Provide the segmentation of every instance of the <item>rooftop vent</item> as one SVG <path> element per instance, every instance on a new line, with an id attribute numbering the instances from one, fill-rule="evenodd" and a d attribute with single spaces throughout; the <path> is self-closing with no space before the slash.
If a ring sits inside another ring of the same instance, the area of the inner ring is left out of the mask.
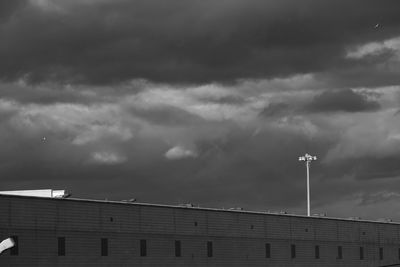
<path id="1" fill-rule="evenodd" d="M 190 208 L 195 206 L 193 205 L 195 204 L 189 203 L 181 203 L 183 204 L 179 204 L 179 206 L 184 207 Z"/>
<path id="2" fill-rule="evenodd" d="M 354 217 L 348 217 L 349 220 L 360 220 L 363 218 L 356 216 L 352 216 Z"/>
<path id="3" fill-rule="evenodd" d="M 376 220 L 379 222 L 392 222 L 393 220 L 389 218 L 380 218 Z"/>
<path id="4" fill-rule="evenodd" d="M 328 215 L 325 213 L 316 213 L 312 215 L 315 217 L 325 217 Z"/>
<path id="5" fill-rule="evenodd" d="M 136 198 L 132 198 L 130 199 L 120 200 L 123 202 L 131 203 L 136 202 Z"/>
<path id="6" fill-rule="evenodd" d="M 244 209 L 241 207 L 235 207 L 233 208 L 229 208 L 229 210 L 234 210 L 241 211 Z"/>

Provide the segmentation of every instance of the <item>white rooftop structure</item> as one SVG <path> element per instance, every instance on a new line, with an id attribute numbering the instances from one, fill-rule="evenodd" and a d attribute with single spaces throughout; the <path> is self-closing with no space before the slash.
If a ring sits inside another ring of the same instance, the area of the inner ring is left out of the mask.
<path id="1" fill-rule="evenodd" d="M 66 190 L 43 189 L 37 189 L 39 190 L 26 190 L 6 191 L 0 191 L 0 194 L 7 195 L 27 196 L 41 197 L 58 198 L 64 198 L 69 196 L 70 194 L 67 193 Z"/>

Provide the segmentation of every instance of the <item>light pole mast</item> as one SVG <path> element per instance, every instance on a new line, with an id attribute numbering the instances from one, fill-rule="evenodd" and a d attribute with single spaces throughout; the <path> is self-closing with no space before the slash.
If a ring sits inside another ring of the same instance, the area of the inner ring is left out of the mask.
<path id="1" fill-rule="evenodd" d="M 310 163 L 313 161 L 317 160 L 317 158 L 316 156 L 312 156 L 306 153 L 304 156 L 300 156 L 299 159 L 299 161 L 305 161 L 306 165 L 307 173 L 307 216 L 310 216 L 310 188 L 309 173 Z"/>

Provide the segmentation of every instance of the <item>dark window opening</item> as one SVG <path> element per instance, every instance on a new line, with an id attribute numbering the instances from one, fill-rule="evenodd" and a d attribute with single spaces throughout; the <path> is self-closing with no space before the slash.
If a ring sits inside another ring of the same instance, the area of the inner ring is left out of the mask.
<path id="1" fill-rule="evenodd" d="M 14 246 L 11 248 L 10 249 L 10 255 L 17 256 L 15 255 L 19 255 L 19 247 L 18 236 L 11 236 L 11 237 L 14 242 Z"/>
<path id="2" fill-rule="evenodd" d="M 140 240 L 140 256 L 144 257 L 147 256 L 147 244 L 146 240 Z"/>
<path id="3" fill-rule="evenodd" d="M 108 239 L 106 238 L 101 238 L 101 256 L 108 256 Z"/>
<path id="4" fill-rule="evenodd" d="M 207 244 L 207 256 L 209 257 L 213 257 L 213 243 L 210 241 L 208 241 Z"/>
<path id="5" fill-rule="evenodd" d="M 181 241 L 177 240 L 175 240 L 175 257 L 181 257 Z"/>
<path id="6" fill-rule="evenodd" d="M 265 246 L 265 257 L 267 258 L 271 258 L 271 247 L 269 243 L 266 243 Z"/>
<path id="7" fill-rule="evenodd" d="M 315 247 L 315 259 L 319 259 L 320 257 L 320 252 L 319 247 L 317 244 Z"/>
<path id="8" fill-rule="evenodd" d="M 194 226 L 198 226 L 198 222 L 194 222 Z"/>
<path id="9" fill-rule="evenodd" d="M 398 248 L 398 257 L 400 261 L 400 248 Z"/>
<path id="10" fill-rule="evenodd" d="M 292 260 L 294 258 L 296 258 L 296 245 L 292 244 L 291 247 L 291 256 Z"/>
<path id="11" fill-rule="evenodd" d="M 360 254 L 360 260 L 363 260 L 364 258 L 364 248 L 362 247 L 360 247 L 359 256 Z"/>
<path id="12" fill-rule="evenodd" d="M 249 228 L 254 229 L 254 225 L 250 225 L 252 226 Z"/>
<path id="13" fill-rule="evenodd" d="M 113 222 L 114 218 L 113 220 L 113 217 L 110 217 L 110 221 Z"/>
<path id="14" fill-rule="evenodd" d="M 379 259 L 382 260 L 383 260 L 383 249 L 381 246 L 379 249 Z"/>
<path id="15" fill-rule="evenodd" d="M 58 256 L 65 256 L 65 237 L 58 237 Z"/>
<path id="16" fill-rule="evenodd" d="M 342 246 L 338 246 L 337 249 L 337 259 L 342 259 L 343 257 L 342 250 Z"/>

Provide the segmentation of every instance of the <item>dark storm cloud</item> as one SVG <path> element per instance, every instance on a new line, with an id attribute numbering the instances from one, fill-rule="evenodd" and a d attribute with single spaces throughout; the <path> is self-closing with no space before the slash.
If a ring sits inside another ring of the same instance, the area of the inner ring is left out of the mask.
<path id="1" fill-rule="evenodd" d="M 400 79 L 398 74 L 399 66 L 398 57 L 394 56 L 392 51 L 389 53 L 384 53 L 383 55 L 369 56 L 355 60 L 351 59 L 345 64 L 341 68 L 333 69 L 318 74 L 317 78 L 335 88 L 364 87 L 374 88 L 375 87 L 397 85 L 400 83 Z"/>
<path id="2" fill-rule="evenodd" d="M 399 156 L 395 154 L 383 157 L 365 156 L 358 158 L 349 158 L 345 157 L 336 162 L 328 164 L 322 163 L 324 171 L 323 176 L 323 180 L 339 181 L 344 177 L 352 177 L 352 180 L 359 185 L 364 182 L 372 181 L 376 181 L 384 187 L 387 182 L 391 180 L 396 181 L 400 176 L 400 171 L 398 166 Z M 363 190 L 368 188 L 360 188 Z M 325 153 L 324 151 L 321 156 Z"/>
<path id="3" fill-rule="evenodd" d="M 174 126 L 196 124 L 204 122 L 204 119 L 196 115 L 190 113 L 186 111 L 175 107 L 169 106 L 165 106 L 163 107 L 159 107 L 156 109 L 141 109 L 133 107 L 128 110 L 135 116 L 143 119 L 150 123 L 162 125 Z"/>
<path id="4" fill-rule="evenodd" d="M 264 117 L 274 117 L 279 116 L 286 113 L 289 109 L 289 105 L 288 104 L 279 102 L 280 103 L 271 103 L 266 107 L 259 113 L 259 116 Z"/>
<path id="5" fill-rule="evenodd" d="M 292 182 L 292 178 L 301 166 L 297 166 L 297 158 L 281 151 L 292 151 L 300 154 L 306 138 L 303 134 L 293 134 L 273 129 L 254 135 L 252 129 L 245 129 L 232 122 L 224 122 L 227 134 L 218 134 L 217 128 L 222 124 L 200 120 L 195 123 L 179 121 L 178 127 L 188 125 L 186 132 L 178 134 L 194 139 L 198 152 L 198 157 L 172 161 L 165 159 L 164 153 L 174 145 L 170 145 L 161 138 L 137 134 L 129 140 L 103 138 L 89 142 L 71 142 L 76 134 L 87 139 L 87 128 L 95 127 L 93 134 L 97 134 L 99 130 L 98 124 L 107 124 L 108 120 L 118 124 L 115 120 L 130 114 L 119 114 L 104 121 L 104 111 L 86 115 L 83 111 L 94 107 L 81 107 L 73 117 L 67 113 L 77 110 L 78 106 L 60 104 L 52 106 L 25 105 L 11 120 L 0 125 L 1 145 L 3 152 L 0 156 L 1 187 L 8 189 L 23 189 L 60 186 L 71 190 L 75 196 L 121 199 L 134 196 L 142 201 L 166 203 L 177 203 L 185 201 L 200 203 L 205 206 L 229 207 L 238 206 L 255 207 L 254 203 L 262 207 L 266 202 L 271 209 L 275 206 L 298 205 L 299 194 L 302 180 Z M 95 164 L 90 160 L 93 151 L 110 151 L 123 156 L 126 160 L 116 164 L 102 164 L 102 161 Z M 165 134 L 174 122 L 163 124 L 164 116 L 150 112 L 150 124 L 155 120 L 157 124 L 156 131 L 164 131 L 160 135 Z M 209 131 L 216 137 L 207 138 L 202 134 L 197 138 L 194 133 Z M 272 164 L 277 161 L 287 162 L 289 167 L 285 168 L 278 164 Z M 285 192 L 289 197 L 282 199 L 282 193 L 277 192 Z M 74 134 L 70 127 L 80 132 Z M 109 125 L 114 132 L 116 127 Z M 51 126 L 59 122 L 60 126 Z M 183 138 L 177 138 L 178 143 Z M 60 106 L 65 108 L 59 111 Z"/>
<path id="6" fill-rule="evenodd" d="M 398 201 L 399 197 L 400 199 L 400 194 L 396 192 L 391 192 L 383 191 L 385 192 L 380 192 L 369 194 L 363 194 L 361 197 L 360 205 L 369 205 L 387 201 L 392 200 L 392 199 Z"/>
<path id="7" fill-rule="evenodd" d="M 204 206 L 223 207 L 241 206 L 250 209 L 275 210 L 284 209 L 305 211 L 305 166 L 297 160 L 298 156 L 310 153 L 319 157 L 312 165 L 313 208 L 325 207 L 327 212 L 349 209 L 341 214 L 353 214 L 352 207 L 358 207 L 363 195 L 372 196 L 400 186 L 398 161 L 400 133 L 398 116 L 392 116 L 398 108 L 398 87 L 370 88 L 374 86 L 394 84 L 398 81 L 398 42 L 381 42 L 399 35 L 398 1 L 340 0 L 271 0 L 267 1 L 211 0 L 146 0 L 30 0 L 18 5 L 1 3 L 0 38 L 0 187 L 6 189 L 27 189 L 57 187 L 71 189 L 74 196 L 117 199 L 137 198 L 141 201 L 164 203 L 194 202 Z M 364 51 L 365 43 L 377 41 L 371 54 Z M 202 86 L 192 84 L 218 81 Z M 342 199 L 354 200 L 343 204 Z"/>
<path id="8" fill-rule="evenodd" d="M 324 155 L 339 141 L 325 126 L 322 133 L 308 134 L 313 122 L 296 114 L 297 120 L 288 119 L 278 123 L 257 119 L 255 126 L 231 121 L 211 121 L 193 118 L 179 108 L 155 108 L 135 113 L 125 106 L 107 104 L 89 105 L 60 103 L 52 105 L 22 105 L 6 120 L 0 124 L 0 139 L 2 150 L 0 157 L 1 186 L 4 190 L 57 187 L 70 189 L 76 197 L 123 199 L 135 197 L 144 202 L 173 203 L 191 202 L 210 207 L 231 207 L 240 206 L 248 209 L 302 211 L 305 206 L 305 166 L 296 159 L 306 152 L 317 155 L 321 159 L 312 164 L 313 209 L 329 205 L 360 191 L 373 194 L 375 189 L 384 190 L 388 180 L 392 182 L 397 179 L 380 179 L 386 169 L 394 174 L 398 168 L 395 157 L 386 157 L 384 161 L 376 161 L 376 166 L 364 158 L 358 159 L 344 157 L 337 165 L 323 162 Z M 172 160 L 165 159 L 165 152 L 185 141 L 193 145 L 197 156 Z M 137 121 L 129 122 L 133 115 L 146 121 L 137 128 L 148 129 L 144 132 L 135 131 Z M 360 177 L 365 174 L 374 172 L 377 177 Z M 133 133 L 126 138 L 124 132 L 127 127 Z M 3 109 L 12 111 L 12 107 L 3 103 Z M 383 181 L 377 185 L 368 185 L 372 181 Z M 391 164 L 383 165 L 390 160 Z"/>
<path id="9" fill-rule="evenodd" d="M 17 0 L 13 1 L 1 1 L 0 4 L 0 23 L 4 23 L 4 21 L 8 20 L 14 13 L 17 9 L 22 7 L 26 2 L 26 0 Z"/>
<path id="10" fill-rule="evenodd" d="M 12 18 L 2 23 L 0 30 L 0 58 L 0 74 L 2 80 L 13 80 L 23 78 L 31 82 L 51 81 L 95 83 L 112 83 L 137 78 L 143 78 L 154 81 L 202 83 L 212 81 L 233 81 L 239 78 L 256 78 L 284 76 L 300 73 L 320 72 L 343 66 L 351 69 L 344 56 L 348 47 L 370 41 L 377 41 L 396 36 L 399 32 L 400 18 L 397 13 L 399 1 L 324 1 L 318 0 L 297 1 L 259 0 L 243 1 L 191 1 L 175 0 L 166 2 L 157 0 L 143 1 L 32 1 L 15 11 Z M 383 28 L 375 29 L 375 23 L 380 23 Z"/>
<path id="11" fill-rule="evenodd" d="M 360 180 L 365 179 L 377 179 L 400 178 L 400 171 L 398 165 L 400 159 L 400 155 L 391 155 L 393 156 L 388 156 L 381 158 L 374 158 L 368 157 L 361 160 L 353 161 L 353 169 L 355 174 L 355 178 Z"/>
<path id="12" fill-rule="evenodd" d="M 246 101 L 247 100 L 242 97 L 233 95 L 230 95 L 226 96 L 215 96 L 209 97 L 211 96 L 205 97 L 200 97 L 199 100 L 206 102 L 208 102 L 220 104 L 225 104 L 240 105 L 245 104 Z"/>
<path id="13" fill-rule="evenodd" d="M 314 112 L 333 112 L 338 111 L 353 112 L 374 111 L 380 108 L 380 106 L 378 102 L 372 100 L 368 100 L 366 96 L 361 93 L 356 92 L 350 89 L 346 89 L 342 90 L 334 90 L 326 91 L 314 97 L 310 103 L 305 108 Z"/>
<path id="14" fill-rule="evenodd" d="M 29 103 L 48 104 L 64 102 L 67 103 L 87 103 L 93 101 L 101 101 L 100 97 L 83 94 L 84 89 L 75 89 L 62 87 L 57 84 L 53 84 L 37 86 L 24 85 L 20 85 L 13 83 L 0 83 L 0 87 L 1 97 L 4 99 L 11 99 L 16 101 L 20 103 Z"/>

